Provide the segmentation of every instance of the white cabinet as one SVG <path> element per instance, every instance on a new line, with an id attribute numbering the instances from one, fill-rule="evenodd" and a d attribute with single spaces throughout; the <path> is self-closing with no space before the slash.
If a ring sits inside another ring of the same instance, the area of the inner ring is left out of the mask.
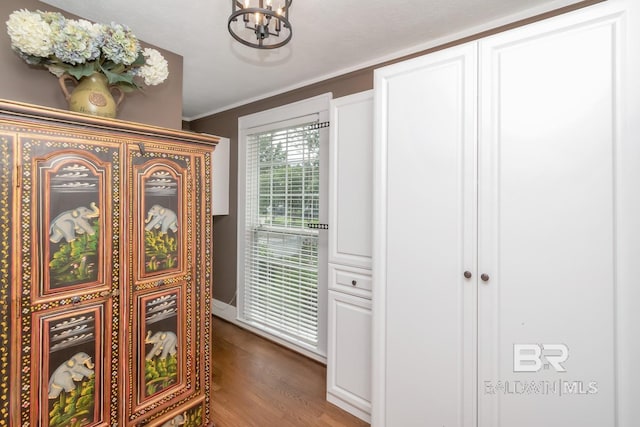
<path id="1" fill-rule="evenodd" d="M 371 358 L 370 354 L 371 344 L 371 327 L 372 321 L 371 300 L 334 291 L 329 291 L 329 312 L 330 326 L 328 333 L 331 338 L 328 347 L 328 360 L 332 360 L 327 366 L 327 400 L 363 419 L 369 421 L 371 409 Z"/>
<path id="2" fill-rule="evenodd" d="M 371 299 L 372 283 L 371 270 L 336 264 L 329 264 L 329 289 L 369 299 Z"/>
<path id="3" fill-rule="evenodd" d="M 375 71 L 376 108 L 374 231 L 373 426 L 407 427 L 584 426 L 636 426 L 638 392 L 633 382 L 639 375 L 629 362 L 637 358 L 638 315 L 626 298 L 637 294 L 637 281 L 629 273 L 640 258 L 640 225 L 629 218 L 640 213 L 637 191 L 640 167 L 637 120 L 640 115 L 638 80 L 638 60 L 631 61 L 640 44 L 628 29 L 640 24 L 637 5 L 622 1 L 609 2 Z"/>
<path id="4" fill-rule="evenodd" d="M 373 101 L 372 90 L 332 100 L 330 109 L 331 121 L 329 195 L 329 285 L 327 377 L 327 400 L 366 421 L 370 421 L 371 403 L 371 292 L 372 288 L 371 271 L 372 197 Z"/>
<path id="5" fill-rule="evenodd" d="M 212 194 L 212 215 L 229 215 L 229 176 L 230 154 L 230 138 L 220 138 L 219 143 L 213 155 L 213 170 L 212 177 L 214 190 Z"/>
<path id="6" fill-rule="evenodd" d="M 381 251 L 375 272 L 374 300 L 384 311 L 376 311 L 374 335 L 385 334 L 374 350 L 374 373 L 382 376 L 376 389 L 384 391 L 383 399 L 374 400 L 374 421 L 377 426 L 421 427 L 426 426 L 468 427 L 475 411 L 475 379 L 473 375 L 475 360 L 475 286 L 462 275 L 465 268 L 474 272 L 475 192 L 473 172 L 475 161 L 475 128 L 476 45 L 468 44 L 383 69 L 375 73 L 380 121 L 375 124 L 386 128 L 377 147 L 378 168 L 375 193 L 382 195 L 375 209 L 378 219 L 376 223 L 376 257 Z M 384 416 L 375 416 L 381 410 Z"/>
<path id="7" fill-rule="evenodd" d="M 371 90 L 332 100 L 330 109 L 331 137 L 330 141 L 329 190 L 329 262 L 337 264 L 366 268 L 371 268 L 372 203 L 373 131 L 373 94 Z"/>

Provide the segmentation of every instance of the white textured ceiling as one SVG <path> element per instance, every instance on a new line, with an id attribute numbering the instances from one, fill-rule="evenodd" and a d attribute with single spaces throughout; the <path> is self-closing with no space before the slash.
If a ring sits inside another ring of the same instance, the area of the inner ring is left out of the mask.
<path id="1" fill-rule="evenodd" d="M 233 40 L 227 30 L 227 19 L 231 12 L 231 0 L 40 0 L 46 3 L 93 21 L 108 23 L 112 21 L 128 25 L 140 39 L 184 56 L 183 113 L 184 119 L 193 119 L 316 81 L 422 49 L 455 36 L 496 26 L 510 20 L 530 16 L 580 1 L 577 0 L 294 0 L 290 10 L 293 38 L 289 44 L 277 50 L 259 50 L 246 47 Z M 284 0 L 273 0 L 275 5 Z"/>

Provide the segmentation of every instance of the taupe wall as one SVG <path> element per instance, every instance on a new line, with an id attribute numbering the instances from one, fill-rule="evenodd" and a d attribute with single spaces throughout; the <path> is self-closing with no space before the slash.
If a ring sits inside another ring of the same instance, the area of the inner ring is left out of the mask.
<path id="1" fill-rule="evenodd" d="M 229 216 L 214 217 L 214 278 L 213 295 L 215 299 L 225 302 L 230 302 L 234 296 L 236 288 L 237 248 L 237 154 L 238 118 L 250 114 L 290 103 L 328 92 L 332 92 L 334 98 L 344 96 L 373 88 L 373 70 L 382 66 L 476 39 L 508 29 L 596 3 L 603 0 L 588 0 L 575 5 L 479 34 L 433 49 L 397 59 L 292 91 L 190 122 L 184 126 L 194 131 L 210 133 L 231 138 L 230 163 L 230 211 Z"/>
<path id="2" fill-rule="evenodd" d="M 1 0 L 0 8 L 0 98 L 67 110 L 67 105 L 56 77 L 44 69 L 30 67 L 11 50 L 5 23 L 12 12 L 19 9 L 38 10 L 58 10 L 37 0 Z M 119 109 L 118 118 L 125 120 L 178 129 L 182 127 L 182 102 L 183 58 L 179 55 L 156 47 L 168 60 L 170 76 L 163 84 L 147 88 L 143 92 L 139 91 L 127 94 Z M 66 17 L 74 17 L 70 14 L 63 12 Z"/>
<path id="3" fill-rule="evenodd" d="M 237 191 L 238 153 L 237 149 L 238 121 L 239 117 L 290 103 L 328 92 L 333 92 L 334 98 L 366 90 L 371 89 L 373 84 L 373 69 L 366 69 L 263 100 L 185 124 L 191 131 L 211 133 L 231 138 L 230 160 L 229 199 L 229 216 L 214 216 L 214 264 L 213 295 L 215 299 L 226 302 L 231 302 L 236 289 L 237 241 L 236 237 L 237 227 Z"/>

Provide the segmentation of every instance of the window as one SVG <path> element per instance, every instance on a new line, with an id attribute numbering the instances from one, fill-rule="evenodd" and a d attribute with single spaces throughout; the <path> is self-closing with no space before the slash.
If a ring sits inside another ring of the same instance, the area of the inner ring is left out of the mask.
<path id="1" fill-rule="evenodd" d="M 326 232 L 308 228 L 308 224 L 321 222 L 324 217 L 323 195 L 326 164 L 324 159 L 327 143 L 327 132 L 317 124 L 326 119 L 329 97 L 323 96 L 240 119 L 239 172 L 239 250 L 238 258 L 239 320 L 287 342 L 293 347 L 323 357 L 325 352 L 326 325 L 326 256 L 320 248 L 326 249 Z"/>

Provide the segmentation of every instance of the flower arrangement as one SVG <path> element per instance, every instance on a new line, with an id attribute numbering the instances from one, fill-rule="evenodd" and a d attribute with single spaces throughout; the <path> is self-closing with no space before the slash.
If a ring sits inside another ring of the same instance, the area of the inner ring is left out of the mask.
<path id="1" fill-rule="evenodd" d="M 66 19 L 62 14 L 55 12 L 30 11 L 24 9 L 13 12 L 6 23 L 13 50 L 30 65 L 42 66 L 58 77 L 68 74 L 77 79 L 99 72 L 106 76 L 110 85 L 115 85 L 126 91 L 142 88 L 137 81 L 143 81 L 145 85 L 157 85 L 165 81 L 169 74 L 167 61 L 157 50 L 149 48 L 142 49 L 137 38 L 126 26 L 114 23 L 107 25 L 81 20 Z"/>

